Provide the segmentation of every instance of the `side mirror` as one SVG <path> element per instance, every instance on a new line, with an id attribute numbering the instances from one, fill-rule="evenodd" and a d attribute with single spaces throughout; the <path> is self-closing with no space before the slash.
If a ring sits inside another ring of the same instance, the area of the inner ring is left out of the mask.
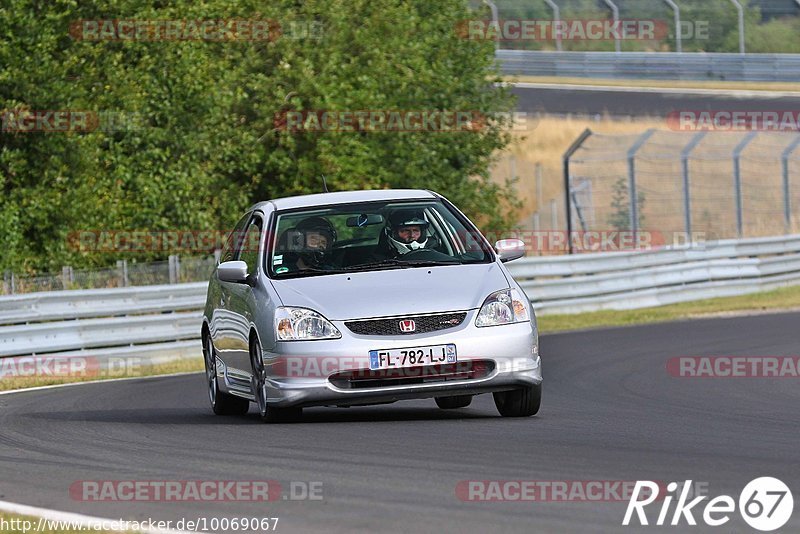
<path id="1" fill-rule="evenodd" d="M 506 240 L 501 240 L 496 242 L 495 249 L 497 252 L 499 259 L 504 263 L 516 260 L 525 256 L 526 252 L 526 246 L 524 242 L 518 239 L 508 239 Z"/>
<path id="2" fill-rule="evenodd" d="M 219 265 L 217 270 L 218 276 L 221 281 L 237 283 L 247 283 L 247 275 L 248 267 L 245 261 L 228 261 L 220 264 Z"/>

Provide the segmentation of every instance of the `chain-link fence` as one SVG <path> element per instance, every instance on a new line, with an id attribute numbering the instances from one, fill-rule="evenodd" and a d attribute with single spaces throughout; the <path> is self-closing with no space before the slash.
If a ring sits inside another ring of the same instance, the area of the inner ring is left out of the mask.
<path id="1" fill-rule="evenodd" d="M 19 275 L 7 270 L 3 275 L 2 294 L 11 294 L 72 289 L 85 289 L 170 284 L 207 281 L 219 259 L 218 250 L 213 257 L 191 257 L 183 258 L 176 255 L 172 256 L 166 261 L 138 263 L 119 260 L 114 268 L 88 270 L 77 270 L 65 265 L 60 273 L 41 275 Z"/>
<path id="2" fill-rule="evenodd" d="M 800 206 L 800 135 L 763 132 L 682 132 L 649 130 L 641 135 L 604 135 L 587 131 L 575 146 L 566 166 L 570 204 L 569 229 L 575 231 L 602 231 L 649 232 L 653 235 L 672 236 L 681 234 L 689 238 L 694 234 L 706 239 L 758 237 L 797 232 Z"/>

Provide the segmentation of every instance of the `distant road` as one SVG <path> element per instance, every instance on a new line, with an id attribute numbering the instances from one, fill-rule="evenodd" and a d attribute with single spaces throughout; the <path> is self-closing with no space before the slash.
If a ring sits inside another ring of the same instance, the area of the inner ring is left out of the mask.
<path id="1" fill-rule="evenodd" d="M 520 83 L 511 91 L 518 96 L 518 111 L 533 113 L 539 112 L 557 114 L 607 114 L 624 117 L 664 117 L 672 111 L 686 110 L 697 111 L 728 110 L 767 111 L 800 111 L 800 92 L 796 93 L 683 89 L 665 89 L 577 86 L 557 86 L 550 84 L 532 84 Z"/>

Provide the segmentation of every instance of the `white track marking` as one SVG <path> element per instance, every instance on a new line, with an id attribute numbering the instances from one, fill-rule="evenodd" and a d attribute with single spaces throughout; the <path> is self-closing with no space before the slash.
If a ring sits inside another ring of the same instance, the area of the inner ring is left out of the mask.
<path id="1" fill-rule="evenodd" d="M 29 392 L 68 387 L 90 384 L 105 383 L 124 381 L 139 380 L 170 377 L 184 376 L 202 373 L 205 371 L 194 371 L 136 377 L 129 377 L 109 379 L 104 379 L 88 381 L 72 382 L 66 383 L 32 387 L 28 388 L 0 391 L 0 395 Z"/>

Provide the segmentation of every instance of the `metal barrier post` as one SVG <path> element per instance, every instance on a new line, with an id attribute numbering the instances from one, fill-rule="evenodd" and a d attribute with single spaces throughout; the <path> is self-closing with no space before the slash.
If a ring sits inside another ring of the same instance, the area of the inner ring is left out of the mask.
<path id="1" fill-rule="evenodd" d="M 743 238 L 743 205 L 741 179 L 741 154 L 746 148 L 757 136 L 759 132 L 752 131 L 744 138 L 736 148 L 733 153 L 734 159 L 734 178 L 736 205 L 737 225 L 737 233 L 739 238 Z"/>
<path id="2" fill-rule="evenodd" d="M 790 233 L 792 221 L 790 187 L 790 171 L 789 162 L 792 155 L 800 146 L 800 135 L 798 135 L 796 139 L 789 145 L 782 155 L 783 184 L 784 204 L 785 227 L 786 233 Z M 800 4 L 800 0 L 796 1 Z"/>
<path id="3" fill-rule="evenodd" d="M 635 158 L 637 153 L 642 147 L 652 136 L 657 131 L 654 129 L 650 129 L 641 136 L 640 136 L 628 152 L 629 185 L 631 230 L 633 234 L 633 238 L 634 242 L 638 242 L 639 219 L 638 206 L 638 195 L 636 185 L 636 179 Z"/>
<path id="4" fill-rule="evenodd" d="M 692 226 L 691 205 L 690 182 L 690 175 L 689 160 L 692 152 L 706 136 L 708 132 L 703 131 L 696 134 L 690 142 L 684 149 L 681 154 L 684 194 L 685 225 L 686 233 L 690 243 L 692 242 Z"/>
<path id="5" fill-rule="evenodd" d="M 571 237 L 572 231 L 571 188 L 570 159 L 574 154 L 593 133 L 591 129 L 586 129 L 570 147 L 564 155 L 563 158 L 564 182 L 566 202 L 566 223 L 567 237 L 569 245 L 569 254 L 573 254 L 572 240 Z M 551 230 L 556 230 L 555 225 Z"/>

